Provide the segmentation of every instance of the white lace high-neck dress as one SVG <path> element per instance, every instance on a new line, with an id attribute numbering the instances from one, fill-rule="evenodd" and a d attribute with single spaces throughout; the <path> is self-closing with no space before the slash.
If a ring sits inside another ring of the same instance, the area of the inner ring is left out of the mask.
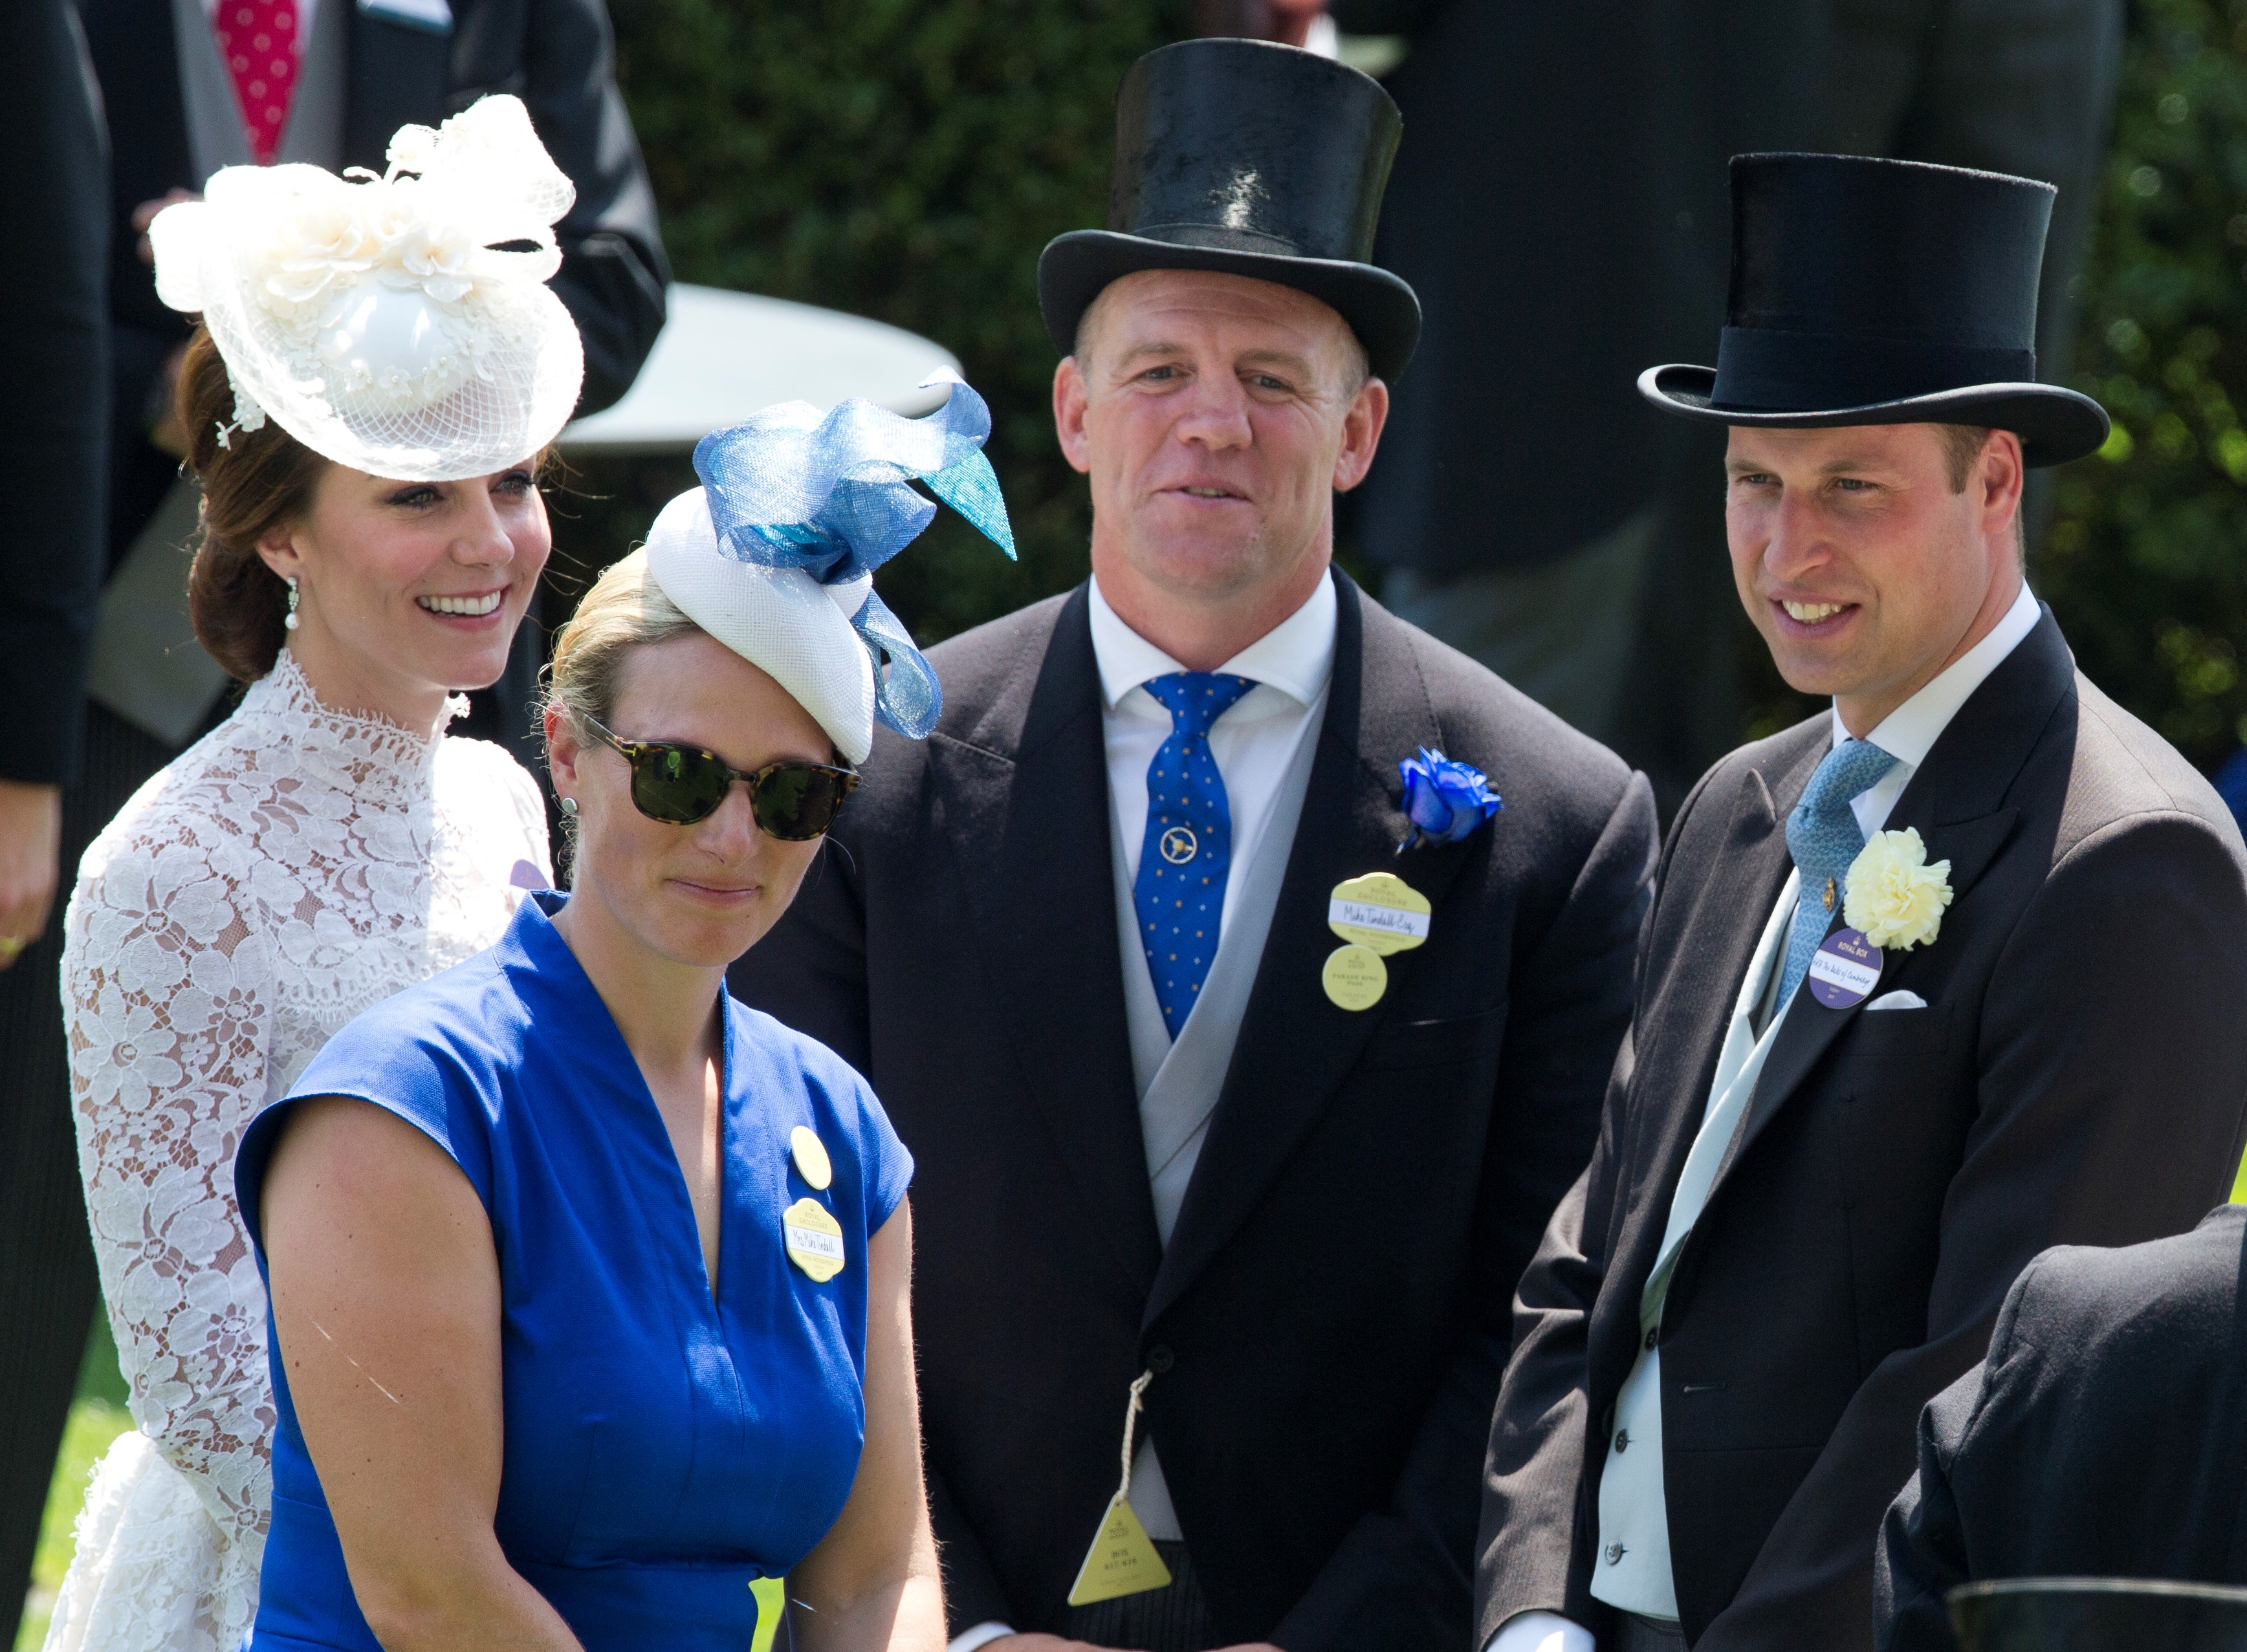
<path id="1" fill-rule="evenodd" d="M 86 852 L 65 918 L 63 983 L 81 1167 L 101 1284 L 138 1429 L 123 1435 L 96 1471 L 45 1645 L 54 1652 L 234 1652 L 253 1618 L 270 1500 L 267 1301 L 233 1197 L 232 1160 L 245 1128 L 338 1030 L 375 1003 L 496 941 L 524 891 L 550 879 L 545 813 L 532 777 L 495 744 L 421 733 L 323 707 L 287 650 L 230 718 L 147 782 Z"/>

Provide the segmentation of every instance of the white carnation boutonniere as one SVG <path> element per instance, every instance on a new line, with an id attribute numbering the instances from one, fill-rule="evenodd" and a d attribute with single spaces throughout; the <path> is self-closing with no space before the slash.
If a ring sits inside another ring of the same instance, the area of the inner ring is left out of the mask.
<path id="1" fill-rule="evenodd" d="M 1943 914 L 1954 897 L 1949 882 L 1950 861 L 1927 864 L 1925 845 L 1915 828 L 1875 832 L 1847 870 L 1844 894 L 1844 922 L 1876 948 L 1906 951 L 1936 939 Z"/>

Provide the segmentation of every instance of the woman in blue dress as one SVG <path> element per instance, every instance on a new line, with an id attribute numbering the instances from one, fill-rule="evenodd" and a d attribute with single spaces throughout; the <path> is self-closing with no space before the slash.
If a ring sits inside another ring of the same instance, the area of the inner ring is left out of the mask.
<path id="1" fill-rule="evenodd" d="M 706 487 L 672 502 L 640 550 L 604 574 L 557 639 L 545 722 L 550 770 L 575 830 L 573 891 L 527 900 L 500 945 L 353 1021 L 244 1137 L 236 1190 L 272 1298 L 276 1497 L 253 1647 L 701 1652 L 751 1648 L 766 1580 L 784 1577 L 793 1643 L 811 1652 L 937 1652 L 946 1623 L 921 1474 L 909 1304 L 911 1160 L 864 1081 L 836 1055 L 727 996 L 723 970 L 786 910 L 881 720 L 916 738 L 934 722 L 935 679 L 871 587 L 871 572 L 934 514 L 904 481 L 919 475 L 1011 551 L 978 399 L 956 384 L 944 409 L 917 421 L 850 403 L 824 418 L 796 404 L 705 440 L 695 458 Z"/>

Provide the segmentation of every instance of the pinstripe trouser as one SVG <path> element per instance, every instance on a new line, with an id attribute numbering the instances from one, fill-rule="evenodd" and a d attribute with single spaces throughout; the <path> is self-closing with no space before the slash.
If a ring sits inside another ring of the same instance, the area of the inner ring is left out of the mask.
<path id="1" fill-rule="evenodd" d="M 1102 1648 L 1130 1649 L 1137 1652 L 1203 1652 L 1220 1645 L 1185 1543 L 1156 1539 L 1155 1546 L 1173 1578 L 1168 1587 L 1069 1609 L 1060 1631 L 1065 1637 Z"/>

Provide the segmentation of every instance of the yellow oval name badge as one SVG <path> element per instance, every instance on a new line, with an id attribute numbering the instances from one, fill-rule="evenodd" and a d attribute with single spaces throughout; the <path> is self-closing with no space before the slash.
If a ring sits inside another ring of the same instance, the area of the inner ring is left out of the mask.
<path id="1" fill-rule="evenodd" d="M 830 1156 L 816 1133 L 807 1126 L 798 1125 L 790 1133 L 791 1157 L 801 1177 L 813 1190 L 824 1191 L 831 1184 L 833 1172 Z"/>
<path id="2" fill-rule="evenodd" d="M 1336 885 L 1330 894 L 1328 925 L 1342 940 L 1371 950 L 1384 956 L 1422 945 L 1431 930 L 1431 902 L 1393 874 L 1383 871 L 1349 879 Z"/>
<path id="3" fill-rule="evenodd" d="M 842 1229 L 835 1218 L 816 1200 L 804 1197 L 788 1208 L 782 1216 L 784 1243 L 788 1255 L 799 1268 L 815 1281 L 824 1283 L 843 1270 L 846 1260 Z"/>
<path id="4" fill-rule="evenodd" d="M 1360 1012 L 1377 1003 L 1386 992 L 1388 976 L 1383 957 L 1422 945 L 1431 932 L 1432 907 L 1429 900 L 1394 874 L 1383 870 L 1346 880 L 1331 891 L 1328 916 L 1329 927 L 1345 944 L 1329 955 L 1322 971 L 1322 984 L 1329 1000 L 1345 1011 Z"/>

